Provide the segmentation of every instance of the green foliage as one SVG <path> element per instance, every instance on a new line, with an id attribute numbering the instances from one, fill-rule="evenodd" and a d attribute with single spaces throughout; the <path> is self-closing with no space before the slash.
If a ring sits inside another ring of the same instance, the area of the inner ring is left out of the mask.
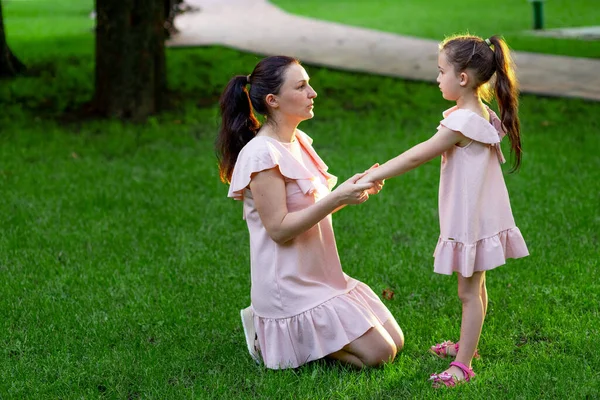
<path id="1" fill-rule="evenodd" d="M 68 115 L 91 96 L 93 80 L 93 37 L 86 28 L 62 37 L 60 49 L 48 46 L 55 38 L 13 38 L 12 44 L 32 69 L 30 75 L 0 85 L 0 182 L 2 226 L 0 233 L 0 395 L 1 399 L 108 398 L 262 398 L 375 399 L 398 398 L 599 398 L 598 352 L 600 284 L 596 278 L 598 263 L 600 148 L 599 103 L 528 96 L 522 98 L 524 161 L 521 173 L 506 176 L 515 217 L 528 243 L 532 255 L 488 273 L 490 307 L 480 347 L 482 359 L 474 362 L 477 380 L 451 392 L 431 390 L 427 377 L 448 365 L 426 353 L 428 346 L 443 339 L 457 339 L 461 320 L 455 278 L 433 274 L 431 253 L 438 233 L 436 206 L 439 160 L 387 183 L 382 193 L 364 205 L 346 208 L 334 216 L 340 254 L 347 273 L 368 283 L 378 293 L 390 288 L 395 298 L 385 301 L 405 331 L 407 343 L 395 362 L 381 370 L 355 372 L 319 361 L 294 371 L 271 371 L 255 366 L 246 352 L 237 310 L 249 304 L 248 238 L 239 203 L 226 198 L 227 187 L 219 182 L 212 145 L 217 127 L 217 96 L 231 75 L 248 73 L 260 57 L 219 47 L 168 50 L 169 79 L 173 95 L 172 110 L 140 126 L 113 121 L 73 120 Z M 300 127 L 314 138 L 316 148 L 340 180 L 390 157 L 431 136 L 447 104 L 433 85 L 306 66 L 318 93 L 315 118 Z M 10 32 L 21 30 L 15 19 L 38 2 L 7 2 L 7 25 Z"/>

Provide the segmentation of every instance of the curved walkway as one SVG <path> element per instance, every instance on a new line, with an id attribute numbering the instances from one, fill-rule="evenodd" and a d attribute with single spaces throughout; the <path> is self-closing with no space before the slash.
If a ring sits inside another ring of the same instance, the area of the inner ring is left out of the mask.
<path id="1" fill-rule="evenodd" d="M 399 35 L 292 15 L 264 0 L 185 0 L 191 5 L 199 7 L 201 11 L 182 14 L 176 18 L 175 23 L 180 32 L 168 42 L 168 46 L 222 45 L 246 51 L 265 55 L 284 54 L 294 56 L 306 63 L 341 69 L 398 77 L 408 79 L 434 82 L 437 75 L 437 41 Z M 600 59 L 579 58 L 522 52 L 516 51 L 514 55 L 522 92 L 549 96 L 572 97 L 600 101 Z"/>

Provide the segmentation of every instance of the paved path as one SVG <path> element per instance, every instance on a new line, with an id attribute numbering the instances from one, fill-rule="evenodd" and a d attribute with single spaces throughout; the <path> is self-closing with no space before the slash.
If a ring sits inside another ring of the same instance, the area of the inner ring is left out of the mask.
<path id="1" fill-rule="evenodd" d="M 434 82 L 437 75 L 437 41 L 404 36 L 292 15 L 264 0 L 185 0 L 188 4 L 199 7 L 201 11 L 186 13 L 177 17 L 174 24 L 181 32 L 168 42 L 168 46 L 192 46 L 217 44 L 264 55 L 284 54 L 294 56 L 306 63 L 348 70 Z M 574 97 L 600 101 L 600 59 L 577 58 L 521 52 L 514 52 L 522 92 L 551 96 Z M 244 74 L 252 71 L 239 71 Z"/>

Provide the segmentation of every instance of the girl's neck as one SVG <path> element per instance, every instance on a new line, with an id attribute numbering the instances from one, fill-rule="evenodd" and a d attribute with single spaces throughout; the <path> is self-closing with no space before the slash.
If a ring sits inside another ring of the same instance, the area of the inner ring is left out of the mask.
<path id="1" fill-rule="evenodd" d="M 466 94 L 458 98 L 456 102 L 458 109 L 466 109 L 474 112 L 485 117 L 487 113 L 485 105 L 481 99 L 477 94 L 473 92 L 473 93 Z"/>

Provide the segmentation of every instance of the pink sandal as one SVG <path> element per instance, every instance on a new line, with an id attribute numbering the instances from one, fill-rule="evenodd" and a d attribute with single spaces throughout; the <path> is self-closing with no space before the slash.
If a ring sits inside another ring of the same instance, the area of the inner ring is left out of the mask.
<path id="1" fill-rule="evenodd" d="M 464 379 L 458 380 L 456 376 L 451 374 L 447 372 L 443 372 L 439 374 L 432 374 L 429 380 L 433 381 L 431 385 L 435 388 L 439 388 L 442 387 L 442 384 L 448 387 L 453 387 L 459 384 L 470 382 L 470 379 L 476 375 L 473 370 L 462 363 L 454 361 L 450 363 L 450 366 L 454 366 L 459 368 L 463 371 Z"/>
<path id="2" fill-rule="evenodd" d="M 453 358 L 456 356 L 448 354 L 448 348 L 453 347 L 456 353 L 458 353 L 459 347 L 459 343 L 455 343 L 449 340 L 442 342 L 430 347 L 429 351 L 434 355 L 442 359 Z M 475 350 L 474 358 L 480 359 L 479 351 Z"/>

